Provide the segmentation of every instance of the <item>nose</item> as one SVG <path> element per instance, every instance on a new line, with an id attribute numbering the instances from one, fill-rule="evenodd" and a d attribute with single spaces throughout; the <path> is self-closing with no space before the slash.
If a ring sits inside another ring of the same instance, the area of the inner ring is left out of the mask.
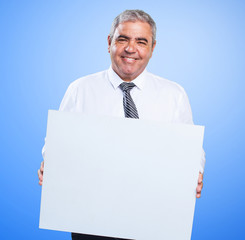
<path id="1" fill-rule="evenodd" d="M 128 53 L 135 53 L 136 51 L 136 46 L 135 42 L 131 40 L 131 42 L 130 40 L 125 48 L 125 51 Z"/>

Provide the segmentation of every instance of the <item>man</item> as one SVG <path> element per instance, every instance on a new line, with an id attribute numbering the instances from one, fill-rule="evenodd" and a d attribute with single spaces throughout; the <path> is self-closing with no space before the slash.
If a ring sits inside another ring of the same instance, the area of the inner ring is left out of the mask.
<path id="1" fill-rule="evenodd" d="M 165 122 L 193 124 L 192 118 L 192 114 L 187 95 L 183 89 L 177 84 L 154 75 L 146 71 L 146 67 L 153 53 L 156 43 L 156 26 L 154 20 L 145 12 L 138 10 L 126 10 L 114 19 L 108 41 L 108 49 L 111 59 L 111 67 L 106 71 L 101 72 L 78 79 L 70 85 L 64 97 L 60 106 L 61 111 L 79 112 L 83 113 L 90 114 L 137 118 L 161 121 Z M 203 171 L 205 159 L 203 158 L 201 164 L 196 197 L 200 198 L 203 185 Z M 73 239 L 95 239 L 100 238 L 86 235 L 72 234 Z M 42 186 L 44 163 L 42 162 L 39 171 L 38 169 L 39 183 Z"/>

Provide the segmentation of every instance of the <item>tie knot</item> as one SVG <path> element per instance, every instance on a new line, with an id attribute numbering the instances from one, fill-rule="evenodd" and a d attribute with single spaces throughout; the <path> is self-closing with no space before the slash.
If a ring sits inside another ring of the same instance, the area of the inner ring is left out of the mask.
<path id="1" fill-rule="evenodd" d="M 125 91 L 128 92 L 134 87 L 137 86 L 133 83 L 131 82 L 127 83 L 129 82 L 124 82 L 119 85 L 119 86 L 122 91 L 125 92 Z"/>

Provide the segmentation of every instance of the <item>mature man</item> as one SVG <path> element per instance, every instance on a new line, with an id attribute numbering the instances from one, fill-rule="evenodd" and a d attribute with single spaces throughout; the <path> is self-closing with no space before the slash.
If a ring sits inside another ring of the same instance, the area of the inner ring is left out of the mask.
<path id="1" fill-rule="evenodd" d="M 146 13 L 140 10 L 127 10 L 116 17 L 112 25 L 110 34 L 108 37 L 108 49 L 111 59 L 111 65 L 108 70 L 84 77 L 77 80 L 70 85 L 61 103 L 60 108 L 61 111 L 79 112 L 89 114 L 104 115 L 120 117 L 127 117 L 154 120 L 170 123 L 182 123 L 193 124 L 192 118 L 192 114 L 188 98 L 183 88 L 177 84 L 152 74 L 146 71 L 146 67 L 153 53 L 156 43 L 156 26 L 154 20 Z M 204 165 L 205 161 L 204 157 L 200 161 L 200 171 L 196 196 L 198 199 L 201 195 Z M 72 234 L 73 239 L 108 239 L 104 238 L 76 234 Z M 42 186 L 44 163 L 42 162 L 39 171 L 38 169 L 39 183 Z"/>

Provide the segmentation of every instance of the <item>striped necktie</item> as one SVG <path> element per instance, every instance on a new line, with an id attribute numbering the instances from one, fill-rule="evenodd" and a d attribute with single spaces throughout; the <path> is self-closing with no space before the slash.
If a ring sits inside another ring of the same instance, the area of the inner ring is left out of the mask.
<path id="1" fill-rule="evenodd" d="M 123 91 L 123 102 L 125 117 L 128 118 L 139 118 L 137 110 L 134 102 L 130 94 L 130 90 L 134 87 L 135 87 L 135 84 L 130 82 L 129 83 L 125 82 L 124 82 L 119 85 L 120 89 Z"/>

